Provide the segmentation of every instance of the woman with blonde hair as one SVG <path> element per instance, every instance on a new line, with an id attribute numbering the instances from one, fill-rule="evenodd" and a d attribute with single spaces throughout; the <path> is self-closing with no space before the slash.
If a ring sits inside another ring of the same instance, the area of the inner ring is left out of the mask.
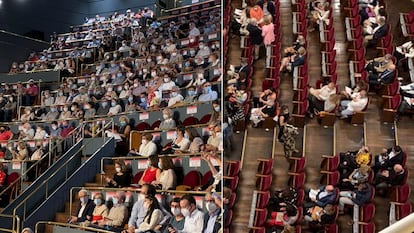
<path id="1" fill-rule="evenodd" d="M 369 177 L 369 172 L 370 174 L 371 169 L 368 165 L 362 164 L 359 168 L 355 169 L 354 170 L 349 176 L 350 177 L 342 179 L 342 182 L 340 182 L 341 190 L 353 190 L 356 185 L 367 182 Z"/>
<path id="2" fill-rule="evenodd" d="M 264 21 L 264 25 L 262 27 L 262 32 L 263 42 L 265 46 L 266 50 L 266 67 L 267 69 L 270 65 L 271 50 L 271 46 L 274 41 L 275 41 L 274 26 L 273 22 L 272 21 L 272 17 L 271 15 L 267 15 L 263 17 Z"/>

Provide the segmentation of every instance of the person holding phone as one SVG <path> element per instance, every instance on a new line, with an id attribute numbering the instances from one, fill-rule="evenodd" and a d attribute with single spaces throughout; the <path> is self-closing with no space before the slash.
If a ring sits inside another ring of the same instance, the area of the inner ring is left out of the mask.
<path id="1" fill-rule="evenodd" d="M 161 232 L 164 233 L 177 233 L 181 231 L 184 227 L 185 221 L 185 219 L 182 213 L 181 214 L 180 202 L 180 198 L 176 197 L 170 202 L 170 206 L 171 212 L 172 213 L 174 217 L 172 217 L 169 221 L 167 227 Z"/>

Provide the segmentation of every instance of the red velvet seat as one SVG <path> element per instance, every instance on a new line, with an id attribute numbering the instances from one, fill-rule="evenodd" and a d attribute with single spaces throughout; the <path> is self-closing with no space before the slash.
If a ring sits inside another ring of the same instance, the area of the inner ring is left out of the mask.
<path id="1" fill-rule="evenodd" d="M 267 210 L 265 209 L 255 209 L 255 214 L 253 222 L 253 226 L 256 227 L 264 227 L 267 217 Z"/>
<path id="2" fill-rule="evenodd" d="M 290 157 L 289 160 L 289 171 L 295 173 L 299 173 L 304 172 L 304 170 L 306 162 L 306 158 L 304 157 L 299 158 L 297 157 Z"/>
<path id="3" fill-rule="evenodd" d="M 211 117 L 211 114 L 207 114 L 205 115 L 199 120 L 199 124 L 205 124 L 209 122 Z"/>
<path id="4" fill-rule="evenodd" d="M 375 233 L 376 231 L 375 224 L 372 222 L 367 223 L 363 223 L 361 222 L 359 226 L 359 233 Z"/>
<path id="5" fill-rule="evenodd" d="M 225 162 L 227 163 L 227 164 L 226 175 L 226 176 L 235 177 L 233 176 L 238 176 L 238 175 L 240 171 L 240 160 L 233 161 L 229 160 Z"/>
<path id="6" fill-rule="evenodd" d="M 236 191 L 238 186 L 239 178 L 238 176 L 232 177 L 227 176 L 223 176 L 224 183 L 224 187 L 225 186 L 229 188 L 234 192 Z"/>
<path id="7" fill-rule="evenodd" d="M 360 222 L 365 222 L 365 223 L 369 222 L 374 218 L 375 212 L 375 204 L 371 203 L 369 203 L 359 207 L 360 212 L 359 216 Z"/>
<path id="8" fill-rule="evenodd" d="M 331 185 L 335 186 L 339 183 L 340 175 L 338 171 L 326 172 L 328 171 L 321 171 L 322 175 L 320 183 L 324 185 Z"/>
<path id="9" fill-rule="evenodd" d="M 233 213 L 233 212 L 230 208 L 227 213 L 226 219 L 225 222 L 225 227 L 230 227 L 232 221 Z"/>
<path id="10" fill-rule="evenodd" d="M 212 172 L 210 170 L 208 171 L 202 176 L 201 183 L 202 186 L 206 185 L 212 176 Z"/>
<path id="11" fill-rule="evenodd" d="M 158 120 L 154 122 L 151 126 L 151 130 L 155 130 L 154 129 L 159 127 L 161 123 L 161 120 Z"/>
<path id="12" fill-rule="evenodd" d="M 333 171 L 337 170 L 340 162 L 340 159 L 338 155 L 333 156 L 329 156 L 323 155 L 323 160 L 322 160 L 320 168 L 321 168 L 321 171 Z"/>
<path id="13" fill-rule="evenodd" d="M 132 177 L 131 184 L 138 184 L 140 180 L 143 175 L 144 171 L 141 171 L 137 172 L 133 178 Z"/>
<path id="14" fill-rule="evenodd" d="M 183 119 L 185 120 L 181 123 L 185 126 L 189 126 L 198 124 L 199 122 L 197 118 L 193 116 L 189 116 L 191 117 L 187 117 L 186 119 Z"/>
<path id="15" fill-rule="evenodd" d="M 270 197 L 270 192 L 268 191 L 257 191 L 257 197 L 256 208 L 262 209 L 267 207 Z"/>
<path id="16" fill-rule="evenodd" d="M 303 188 L 305 181 L 306 176 L 304 172 L 300 173 L 289 173 L 287 174 L 291 175 L 288 182 L 288 185 L 293 187 L 297 189 L 299 189 Z"/>
<path id="17" fill-rule="evenodd" d="M 273 163 L 273 159 L 257 159 L 259 162 L 257 173 L 263 175 L 268 175 L 272 173 Z"/>
<path id="18" fill-rule="evenodd" d="M 200 172 L 196 170 L 193 170 L 189 172 L 184 176 L 182 185 L 177 186 L 176 190 L 191 190 L 195 187 L 200 186 L 201 180 L 201 174 Z"/>
<path id="19" fill-rule="evenodd" d="M 236 199 L 237 196 L 235 192 L 232 192 L 230 196 L 229 201 L 227 207 L 228 205 L 228 209 L 233 209 Z"/>
<path id="20" fill-rule="evenodd" d="M 339 232 L 338 225 L 336 224 L 328 224 L 324 226 L 324 233 L 337 233 Z"/>
<path id="21" fill-rule="evenodd" d="M 411 202 L 407 202 L 405 203 L 398 203 L 396 206 L 396 219 L 397 221 L 400 220 L 405 217 L 411 214 L 412 212 L 412 206 Z"/>
<path id="22" fill-rule="evenodd" d="M 140 122 L 140 123 L 136 125 L 135 130 L 139 131 L 150 130 L 151 128 L 151 126 L 146 122 Z"/>
<path id="23" fill-rule="evenodd" d="M 256 190 L 262 191 L 266 191 L 269 190 L 270 187 L 272 182 L 272 175 L 264 175 L 256 174 Z"/>

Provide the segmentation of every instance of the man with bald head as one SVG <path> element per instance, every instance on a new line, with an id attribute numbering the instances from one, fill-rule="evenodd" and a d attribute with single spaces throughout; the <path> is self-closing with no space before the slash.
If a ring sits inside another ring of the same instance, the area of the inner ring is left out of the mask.
<path id="1" fill-rule="evenodd" d="M 89 198 L 88 190 L 83 189 L 78 192 L 78 195 L 80 202 L 77 212 L 76 211 L 77 215 L 75 216 L 71 216 L 70 220 L 69 218 L 69 223 L 76 223 L 83 222 L 87 220 L 91 220 L 95 206 L 94 202 Z"/>
<path id="2" fill-rule="evenodd" d="M 390 187 L 396 186 L 397 185 L 401 185 L 404 183 L 405 171 L 402 165 L 398 164 L 395 164 L 392 169 L 379 171 L 376 175 L 374 182 L 374 186 L 375 185 L 377 189 L 384 189 Z"/>
<path id="3" fill-rule="evenodd" d="M 311 189 L 308 195 L 310 200 L 311 201 L 304 204 L 305 208 L 309 208 L 315 206 L 324 207 L 328 204 L 334 204 L 336 193 L 335 189 L 333 185 L 325 185 L 327 186 L 322 186 L 317 190 Z"/>

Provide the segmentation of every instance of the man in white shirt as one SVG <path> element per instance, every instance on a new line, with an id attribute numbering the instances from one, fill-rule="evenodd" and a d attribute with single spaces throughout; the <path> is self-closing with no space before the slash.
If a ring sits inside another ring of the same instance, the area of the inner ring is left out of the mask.
<path id="1" fill-rule="evenodd" d="M 170 93 L 170 97 L 168 101 L 168 107 L 170 107 L 174 105 L 183 101 L 184 99 L 184 97 L 180 94 L 180 90 L 177 86 L 173 86 Z"/>
<path id="2" fill-rule="evenodd" d="M 342 109 L 344 109 L 341 113 L 341 118 L 346 118 L 349 116 L 354 114 L 354 112 L 361 111 L 365 108 L 368 103 L 367 93 L 365 90 L 361 90 L 359 96 L 352 99 L 352 101 L 348 100 L 345 100 L 341 102 Z"/>
<path id="3" fill-rule="evenodd" d="M 220 215 L 221 211 L 220 207 L 216 204 L 216 200 L 215 199 L 212 194 L 208 193 L 205 195 L 206 208 L 208 212 L 204 214 L 204 220 L 203 233 L 217 233 L 221 227 L 221 223 L 219 215 Z"/>
<path id="4" fill-rule="evenodd" d="M 88 191 L 83 189 L 78 192 L 78 196 L 80 200 L 80 204 L 77 211 L 77 215 L 75 216 L 71 216 L 69 223 L 83 222 L 87 220 L 91 221 L 92 219 L 93 211 L 95 207 L 95 206 L 94 202 L 89 198 Z"/>
<path id="5" fill-rule="evenodd" d="M 204 214 L 202 211 L 198 210 L 194 197 L 188 194 L 186 194 L 181 198 L 180 203 L 181 212 L 185 218 L 185 222 L 183 230 L 179 233 L 202 233 L 203 230 Z"/>

